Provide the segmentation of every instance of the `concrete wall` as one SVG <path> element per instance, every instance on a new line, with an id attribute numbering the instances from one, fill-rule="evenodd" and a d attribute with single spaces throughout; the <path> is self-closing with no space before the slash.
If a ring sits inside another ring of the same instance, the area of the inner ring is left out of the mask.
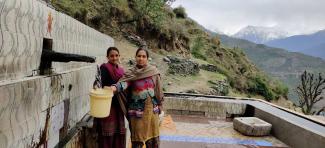
<path id="1" fill-rule="evenodd" d="M 44 2 L 36 0 L 0 0 L 0 109 L 0 148 L 14 148 L 44 146 L 53 147 L 76 125 L 89 110 L 89 98 L 88 93 L 91 88 L 94 78 L 96 69 L 95 64 L 81 63 L 55 63 L 52 65 L 55 74 L 44 76 L 37 75 L 40 62 L 43 38 L 53 39 L 53 50 L 61 52 L 81 54 L 91 56 L 96 56 L 98 64 L 104 62 L 107 47 L 115 45 L 112 38 L 96 31 L 89 27 L 62 13 L 56 11 L 46 6 Z"/>
<path id="2" fill-rule="evenodd" d="M 284 142 L 291 147 L 296 148 L 323 148 L 325 145 L 325 137 L 303 127 L 305 125 L 298 125 L 291 123 L 291 121 L 284 118 L 280 116 L 276 116 L 270 112 L 255 108 L 255 114 L 254 116 L 266 121 L 271 124 L 272 124 L 272 128 L 271 133 L 273 135 L 280 140 Z"/>
<path id="3" fill-rule="evenodd" d="M 165 97 L 164 106 L 164 110 L 168 111 L 167 112 L 167 113 L 180 114 L 201 115 L 208 117 L 213 117 L 224 118 L 229 117 L 232 115 L 241 115 L 245 114 L 246 104 L 242 103 L 237 103 L 231 100 L 221 99 L 212 98 L 196 97 Z"/>
<path id="4" fill-rule="evenodd" d="M 93 79 L 90 75 L 93 75 L 95 68 L 86 67 L 85 68 L 67 73 L 49 77 L 36 77 L 32 79 L 22 81 L 6 85 L 0 86 L 0 122 L 0 148 L 13 147 L 24 147 L 34 143 L 32 142 L 38 143 L 40 137 L 44 130 L 49 133 L 46 142 L 51 148 L 58 142 L 60 135 L 62 137 L 67 133 L 59 133 L 62 128 L 71 128 L 76 125 L 89 110 L 89 104 L 88 91 L 90 90 Z"/>
<path id="5" fill-rule="evenodd" d="M 23 78 L 27 76 L 32 76 L 34 70 L 37 72 L 40 62 L 43 38 L 48 38 L 53 39 L 53 50 L 61 52 L 81 54 L 92 56 L 102 56 L 109 45 L 113 45 L 113 39 L 100 33 L 89 27 L 62 13 L 56 11 L 46 6 L 44 2 L 36 0 L 0 0 L 0 71 L 0 81 Z M 58 63 L 54 63 L 53 66 L 55 73 L 73 68 L 89 65 L 84 63 L 74 63 L 73 62 L 66 64 Z M 99 59 L 102 61 L 103 58 Z"/>

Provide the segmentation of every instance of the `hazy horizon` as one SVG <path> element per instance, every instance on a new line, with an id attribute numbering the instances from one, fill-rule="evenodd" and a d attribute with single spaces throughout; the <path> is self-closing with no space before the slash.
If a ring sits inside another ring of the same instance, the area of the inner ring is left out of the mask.
<path id="1" fill-rule="evenodd" d="M 232 35 L 236 33 L 241 29 L 247 26 L 276 27 L 289 33 L 289 35 L 308 34 L 325 29 L 325 10 L 323 7 L 325 4 L 325 0 L 313 0 L 312 2 L 305 0 L 289 0 L 285 1 L 281 0 L 249 0 L 245 1 L 237 0 L 220 0 L 216 1 L 212 0 L 176 0 L 172 5 L 172 7 L 177 7 L 181 5 L 186 9 L 188 16 L 198 22 L 209 30 L 224 33 L 228 35 Z"/>

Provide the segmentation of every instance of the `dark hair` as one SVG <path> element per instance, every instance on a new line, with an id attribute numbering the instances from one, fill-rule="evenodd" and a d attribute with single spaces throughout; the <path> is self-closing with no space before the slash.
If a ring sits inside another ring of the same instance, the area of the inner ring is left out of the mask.
<path id="1" fill-rule="evenodd" d="M 145 51 L 145 52 L 147 56 L 147 58 L 149 58 L 149 54 L 148 50 L 144 49 L 146 48 L 139 47 L 141 48 L 138 48 L 136 52 L 136 57 L 138 54 L 140 50 L 141 52 L 141 50 Z"/>
<path id="2" fill-rule="evenodd" d="M 107 50 L 107 56 L 109 56 L 109 53 L 113 50 L 117 51 L 119 54 L 119 50 L 115 47 L 109 47 Z"/>

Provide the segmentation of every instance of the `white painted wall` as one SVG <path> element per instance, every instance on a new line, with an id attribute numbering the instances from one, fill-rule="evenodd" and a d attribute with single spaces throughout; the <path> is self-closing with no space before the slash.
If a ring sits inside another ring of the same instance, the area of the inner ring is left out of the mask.
<path id="1" fill-rule="evenodd" d="M 46 144 L 51 147 L 57 144 L 60 137 L 59 131 L 64 126 L 70 129 L 76 125 L 89 110 L 89 98 L 88 93 L 93 83 L 96 70 L 95 64 L 83 63 L 53 63 L 55 75 L 47 76 L 32 75 L 33 71 L 37 71 L 40 63 L 43 38 L 49 38 L 53 39 L 53 49 L 54 51 L 95 56 L 99 59 L 97 63 L 102 63 L 105 58 L 107 48 L 114 45 L 114 40 L 110 37 L 103 34 L 62 13 L 56 11 L 46 6 L 46 4 L 37 0 L 0 0 L 0 148 L 20 148 L 29 147 L 34 143 L 39 143 L 39 138 L 44 129 L 47 134 Z M 48 24 L 49 12 L 53 18 L 52 27 L 52 32 L 48 33 Z M 49 110 L 50 117 L 48 120 L 49 123 L 46 129 L 46 116 Z M 66 121 L 62 122 L 65 118 L 66 114 Z"/>
<path id="2" fill-rule="evenodd" d="M 64 14 L 47 7 L 45 3 L 37 0 L 0 0 L 0 78 L 0 82 L 23 78 L 32 75 L 33 71 L 37 71 L 40 64 L 43 38 L 48 38 L 53 39 L 53 50 L 60 52 L 80 54 L 91 56 L 95 56 L 102 60 L 106 50 L 110 46 L 115 45 L 112 38 L 99 32 Z M 57 73 L 91 64 L 70 62 L 71 63 L 54 63 L 53 65 L 54 71 Z M 52 19 L 52 31 L 48 32 L 49 20 L 49 14 Z"/>

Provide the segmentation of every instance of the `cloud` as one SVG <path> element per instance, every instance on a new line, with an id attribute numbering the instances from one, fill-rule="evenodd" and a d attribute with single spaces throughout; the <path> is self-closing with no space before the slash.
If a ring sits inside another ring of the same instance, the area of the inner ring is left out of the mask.
<path id="1" fill-rule="evenodd" d="M 325 0 L 176 0 L 172 6 L 175 7 L 181 5 L 187 9 L 188 16 L 192 18 L 204 26 L 211 30 L 220 30 L 228 34 L 232 34 L 236 32 L 247 25 L 271 27 L 276 26 L 292 34 L 296 34 L 309 33 L 318 30 L 325 29 L 325 10 L 323 7 L 325 4 Z"/>

